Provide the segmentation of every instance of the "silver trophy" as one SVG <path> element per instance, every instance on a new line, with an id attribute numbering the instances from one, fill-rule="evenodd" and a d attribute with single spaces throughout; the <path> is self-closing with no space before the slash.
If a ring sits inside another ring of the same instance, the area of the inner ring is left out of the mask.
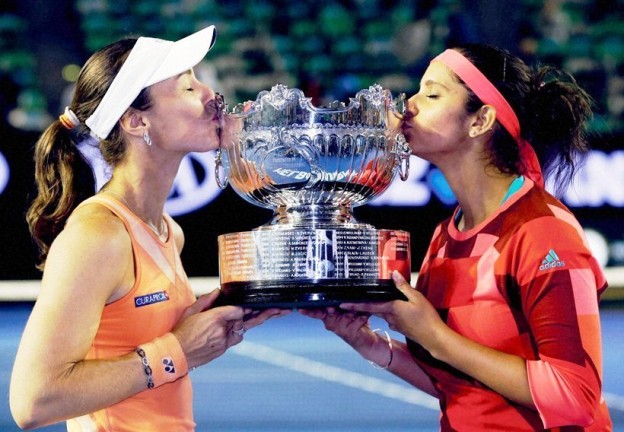
<path id="1" fill-rule="evenodd" d="M 231 112 L 224 113 L 222 120 L 221 145 L 217 155 L 216 181 L 223 189 L 229 183 L 240 196 L 252 204 L 271 209 L 274 214 L 268 223 L 249 231 L 226 234 L 218 236 L 221 302 L 256 308 L 275 307 L 320 307 L 336 305 L 342 302 L 384 301 L 403 297 L 391 280 L 392 270 L 398 270 L 408 281 L 411 273 L 409 232 L 381 229 L 356 221 L 351 208 L 364 204 L 387 189 L 398 171 L 403 181 L 408 177 L 410 150 L 399 128 L 403 99 L 393 100 L 391 93 L 377 84 L 360 91 L 347 104 L 336 101 L 325 107 L 315 107 L 302 91 L 278 84 L 269 91 L 261 91 L 255 100 L 236 105 Z"/>

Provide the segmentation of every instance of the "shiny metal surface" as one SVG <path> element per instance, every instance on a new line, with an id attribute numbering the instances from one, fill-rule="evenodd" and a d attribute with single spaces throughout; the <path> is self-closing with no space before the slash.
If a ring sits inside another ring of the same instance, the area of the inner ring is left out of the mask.
<path id="1" fill-rule="evenodd" d="M 221 297 L 224 302 L 254 307 L 315 307 L 338 304 L 345 301 L 382 301 L 402 297 L 391 280 L 392 270 L 398 270 L 408 279 L 411 273 L 409 233 L 395 230 L 377 230 L 373 226 L 356 221 L 351 210 L 387 190 L 397 172 L 404 181 L 408 177 L 410 150 L 400 130 L 402 97 L 394 101 L 390 92 L 377 84 L 359 92 L 348 103 L 334 102 L 325 107 L 315 107 L 302 91 L 278 84 L 270 90 L 259 93 L 256 100 L 240 104 L 222 115 L 221 144 L 217 158 L 216 179 L 223 188 L 229 183 L 240 196 L 254 205 L 272 209 L 274 213 L 270 222 L 251 231 L 224 234 L 218 237 Z"/>
<path id="2" fill-rule="evenodd" d="M 390 92 L 377 84 L 359 92 L 347 104 L 335 102 L 326 107 L 315 107 L 302 91 L 279 84 L 270 90 L 259 93 L 256 100 L 240 104 L 224 116 L 221 147 L 218 158 L 230 184 L 239 195 L 251 203 L 277 211 L 273 223 L 293 222 L 298 215 L 321 220 L 350 213 L 349 208 L 363 204 L 386 190 L 398 171 L 404 180 L 408 175 L 409 149 L 399 128 L 401 114 Z M 325 206 L 347 209 L 333 215 L 319 208 Z"/>

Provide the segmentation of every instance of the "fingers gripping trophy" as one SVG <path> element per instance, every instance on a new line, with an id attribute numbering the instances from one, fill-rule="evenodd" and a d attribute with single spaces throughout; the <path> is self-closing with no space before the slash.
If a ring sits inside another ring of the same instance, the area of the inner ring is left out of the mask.
<path id="1" fill-rule="evenodd" d="M 403 297 L 391 280 L 391 271 L 398 270 L 408 281 L 411 273 L 409 232 L 379 228 L 359 222 L 353 217 L 352 208 L 363 204 L 387 190 L 397 172 L 404 181 L 408 177 L 410 150 L 399 128 L 403 98 L 393 100 L 391 93 L 377 84 L 360 91 L 348 103 L 334 102 L 325 107 L 315 107 L 302 91 L 278 84 L 269 91 L 261 91 L 255 100 L 239 104 L 222 116 L 221 146 L 217 153 L 216 181 L 223 189 L 228 184 L 246 201 L 273 211 L 273 218 L 267 223 L 250 231 L 230 233 L 218 237 L 220 278 L 223 302 L 260 309 L 269 307 L 302 308 L 332 306 L 342 302 L 384 301 Z"/>

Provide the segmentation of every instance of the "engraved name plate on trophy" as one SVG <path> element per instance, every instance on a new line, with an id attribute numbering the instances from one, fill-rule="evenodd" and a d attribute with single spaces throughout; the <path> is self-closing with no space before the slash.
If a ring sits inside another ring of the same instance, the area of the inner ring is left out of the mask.
<path id="1" fill-rule="evenodd" d="M 335 101 L 327 107 L 315 107 L 302 91 L 278 84 L 270 90 L 259 93 L 256 100 L 237 105 L 222 117 L 221 145 L 217 157 L 216 181 L 224 188 L 229 183 L 240 196 L 251 203 L 272 210 L 274 215 L 269 222 L 250 231 L 225 234 L 218 237 L 221 302 L 256 308 L 274 307 L 301 308 L 332 306 L 342 302 L 381 301 L 403 298 L 391 280 L 392 270 L 398 270 L 408 281 L 411 273 L 409 232 L 379 228 L 357 221 L 352 214 L 352 208 L 363 204 L 386 190 L 397 172 L 404 181 L 409 173 L 409 148 L 399 128 L 400 114 L 390 92 L 377 84 L 358 92 L 348 105 Z"/>

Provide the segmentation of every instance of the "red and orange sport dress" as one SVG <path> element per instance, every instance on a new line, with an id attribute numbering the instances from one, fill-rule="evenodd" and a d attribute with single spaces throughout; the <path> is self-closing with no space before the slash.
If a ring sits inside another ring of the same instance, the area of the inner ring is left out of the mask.
<path id="1" fill-rule="evenodd" d="M 537 411 L 514 403 L 470 377 L 442 362 L 436 360 L 417 344 L 408 340 L 408 345 L 417 362 L 430 377 L 439 393 L 442 431 L 610 431 L 612 425 L 606 405 L 602 397 L 602 362 L 598 298 L 608 285 L 598 263 L 591 255 L 581 227 L 569 210 L 559 201 L 527 178 L 518 190 L 506 200 L 496 213 L 474 229 L 463 232 L 458 231 L 453 217 L 439 225 L 435 231 L 417 281 L 417 287 L 432 303 L 448 326 L 460 334 L 481 344 L 525 359 L 530 388 Z"/>
<path id="2" fill-rule="evenodd" d="M 125 296 L 104 307 L 99 327 L 86 359 L 102 359 L 118 357 L 135 351 L 139 345 L 147 343 L 171 331 L 185 309 L 194 302 L 195 298 L 181 263 L 172 231 L 172 220 L 165 215 L 168 226 L 169 237 L 166 242 L 161 241 L 151 228 L 118 201 L 107 196 L 97 195 L 83 202 L 81 206 L 98 203 L 109 209 L 123 221 L 131 239 L 135 265 L 135 284 Z M 108 408 L 67 421 L 68 431 L 142 431 L 191 431 L 195 428 L 192 405 L 192 386 L 188 374 L 176 380 L 139 393 Z"/>

